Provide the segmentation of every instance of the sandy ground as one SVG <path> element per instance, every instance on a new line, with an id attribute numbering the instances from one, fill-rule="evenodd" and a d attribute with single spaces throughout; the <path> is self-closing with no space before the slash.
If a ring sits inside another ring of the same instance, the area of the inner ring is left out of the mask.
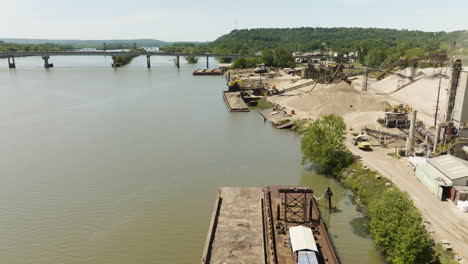
<path id="1" fill-rule="evenodd" d="M 261 263 L 263 259 L 262 214 L 261 202 L 262 188 L 242 188 L 224 187 L 220 189 L 220 196 L 222 199 L 220 212 L 218 218 L 218 224 L 216 228 L 211 250 L 211 259 L 210 263 L 217 263 L 221 264 L 228 263 Z"/>
<path id="2" fill-rule="evenodd" d="M 364 126 L 372 127 L 378 118 L 383 116 L 384 101 L 381 96 L 366 92 L 363 92 L 356 89 L 344 82 L 330 85 L 321 84 L 308 86 L 303 88 L 280 95 L 270 97 L 268 100 L 285 108 L 289 113 L 292 108 L 296 111 L 295 119 L 316 119 L 321 116 L 327 114 L 334 114 L 342 116 L 353 113 L 361 113 L 360 117 L 354 116 L 355 121 Z"/>
<path id="3" fill-rule="evenodd" d="M 230 107 L 232 110 L 236 110 L 248 108 L 244 101 L 240 98 L 240 93 L 238 92 L 231 92 L 229 93 L 225 93 L 226 99 L 228 100 Z"/>
<path id="4" fill-rule="evenodd" d="M 331 85 L 319 84 L 312 90 L 313 85 L 286 93 L 282 95 L 269 97 L 268 100 L 283 107 L 288 114 L 292 108 L 297 114 L 291 119 L 302 119 L 313 120 L 325 114 L 335 114 L 343 117 L 348 127 L 354 132 L 359 132 L 364 127 L 371 128 L 396 134 L 402 134 L 399 130 L 385 128 L 375 121 L 384 116 L 383 109 L 386 103 L 395 104 L 401 103 L 410 105 L 418 111 L 418 118 L 430 126 L 433 122 L 435 106 L 439 85 L 439 78 L 430 78 L 435 73 L 440 73 L 437 69 L 417 70 L 422 74 L 409 84 L 400 78 L 393 76 L 371 84 L 368 91 L 362 91 L 362 77 L 357 78 L 351 86 L 343 82 Z M 468 261 L 468 214 L 464 214 L 455 207 L 453 203 L 439 201 L 416 177 L 407 159 L 395 159 L 387 154 L 395 152 L 393 148 L 376 147 L 370 152 L 361 151 L 351 143 L 351 134 L 346 143 L 353 153 L 360 156 L 364 164 L 390 179 L 401 189 L 408 192 L 425 219 L 430 222 L 433 236 L 437 241 L 444 240 L 450 241 L 456 253 Z M 442 77 L 440 99 L 440 113 L 439 118 L 443 117 L 449 80 Z M 288 81 L 277 85 L 281 88 L 285 88 L 299 84 L 308 80 L 301 80 L 294 83 Z M 451 74 L 443 69 L 442 73 Z M 402 71 L 405 76 L 410 72 Z"/>

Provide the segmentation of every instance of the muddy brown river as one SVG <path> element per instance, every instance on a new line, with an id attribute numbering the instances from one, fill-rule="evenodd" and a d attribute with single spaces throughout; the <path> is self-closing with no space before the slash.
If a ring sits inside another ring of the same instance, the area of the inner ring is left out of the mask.
<path id="1" fill-rule="evenodd" d="M 113 264 L 120 263 L 199 263 L 205 241 L 214 199 L 219 186 L 306 185 L 321 194 L 329 185 L 335 193 L 333 203 L 339 208 L 335 213 L 324 215 L 341 258 L 345 264 L 384 263 L 368 236 L 360 230 L 362 214 L 355 209 L 352 193 L 335 180 L 315 173 L 313 169 L 301 166 L 300 139 L 294 132 L 274 130 L 255 110 L 249 113 L 229 113 L 222 98 L 225 82 L 222 77 L 194 77 L 191 73 L 196 66 L 184 65 L 179 71 L 168 58 L 152 58 L 152 70 L 145 69 L 146 58 L 140 57 L 126 67 L 115 70 L 110 68 L 110 57 L 50 57 L 55 67 L 47 71 L 41 68 L 42 59 L 34 57 L 16 59 L 17 70 L 9 70 L 4 59 L 0 60 L 0 255 L 2 263 L 16 264 L 87 263 Z"/>

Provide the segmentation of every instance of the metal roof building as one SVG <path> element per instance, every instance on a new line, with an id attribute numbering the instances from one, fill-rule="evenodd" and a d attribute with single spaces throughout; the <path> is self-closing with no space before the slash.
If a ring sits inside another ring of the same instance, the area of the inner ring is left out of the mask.
<path id="1" fill-rule="evenodd" d="M 428 160 L 428 164 L 434 168 L 438 171 L 450 182 L 452 186 L 468 186 L 468 161 L 461 159 L 451 155 L 445 155 L 434 158 Z"/>
<path id="2" fill-rule="evenodd" d="M 291 244 L 292 249 L 295 254 L 297 258 L 297 264 L 318 264 L 318 260 L 316 254 L 318 253 L 318 249 L 311 228 L 303 226 L 295 226 L 289 228 L 289 233 Z"/>

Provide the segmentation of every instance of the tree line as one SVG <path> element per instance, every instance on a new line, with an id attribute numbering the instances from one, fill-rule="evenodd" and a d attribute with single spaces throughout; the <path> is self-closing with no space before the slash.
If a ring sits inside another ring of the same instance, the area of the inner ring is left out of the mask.
<path id="1" fill-rule="evenodd" d="M 405 30 L 370 28 L 304 28 L 279 28 L 234 30 L 228 34 L 222 36 L 210 43 L 197 44 L 183 43 L 161 47 L 167 51 L 184 51 L 185 47 L 201 52 L 211 52 L 219 54 L 253 54 L 267 50 L 276 50 L 281 49 L 291 53 L 295 51 L 318 51 L 323 53 L 336 52 L 339 56 L 357 51 L 359 63 L 371 67 L 376 67 L 393 63 L 401 57 L 413 58 L 436 53 L 450 49 L 453 43 L 457 42 L 455 52 L 468 53 L 468 43 L 468 31 L 440 32 L 428 32 L 412 30 Z M 241 60 L 239 65 L 253 65 L 253 60 Z"/>
<path id="2" fill-rule="evenodd" d="M 71 45 L 63 45 L 51 43 L 41 44 L 26 44 L 8 43 L 4 43 L 0 42 L 0 52 L 18 52 L 39 51 L 57 51 L 72 50 L 74 47 Z"/>

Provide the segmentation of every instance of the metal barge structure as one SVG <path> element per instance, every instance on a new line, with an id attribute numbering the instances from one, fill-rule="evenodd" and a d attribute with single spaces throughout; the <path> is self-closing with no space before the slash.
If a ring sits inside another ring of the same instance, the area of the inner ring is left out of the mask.
<path id="1" fill-rule="evenodd" d="M 212 215 L 201 263 L 205 264 L 212 263 L 253 263 L 276 264 L 300 264 L 304 263 L 327 264 L 341 264 L 324 222 L 322 219 L 311 189 L 304 187 L 269 186 L 261 188 L 240 188 L 224 187 L 219 189 Z"/>
<path id="2" fill-rule="evenodd" d="M 198 69 L 193 72 L 193 75 L 223 75 L 223 72 L 225 72 L 221 69 Z"/>

